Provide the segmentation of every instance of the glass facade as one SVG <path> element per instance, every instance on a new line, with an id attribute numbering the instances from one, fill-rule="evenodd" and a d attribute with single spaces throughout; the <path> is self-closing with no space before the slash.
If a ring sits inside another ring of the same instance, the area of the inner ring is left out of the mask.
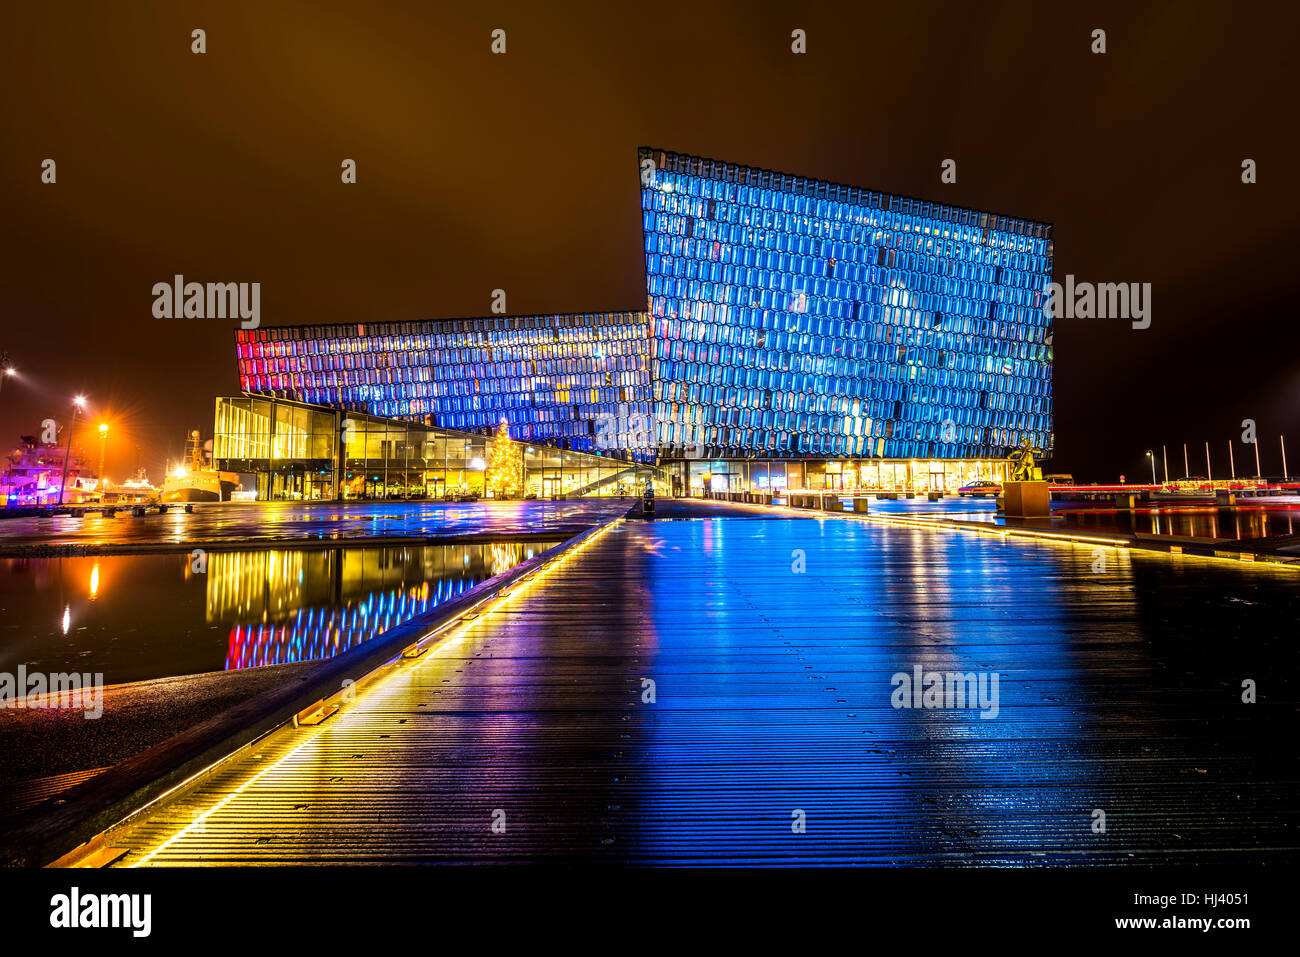
<path id="1" fill-rule="evenodd" d="M 646 314 L 629 313 L 504 317 L 332 326 L 296 326 L 237 331 L 237 358 L 243 391 L 461 431 L 491 434 L 504 419 L 515 439 L 644 463 L 653 459 Z"/>
<path id="2" fill-rule="evenodd" d="M 527 444 L 534 477 L 554 467 L 557 477 L 529 489 L 537 494 L 587 493 L 629 476 L 600 467 L 541 464 L 543 456 L 581 454 L 636 464 L 666 463 L 673 490 L 813 488 L 943 490 L 1004 477 L 1006 455 L 1025 441 L 1049 456 L 1052 448 L 1052 326 L 1043 309 L 1052 270 L 1052 226 L 643 147 L 639 154 L 648 311 L 266 328 L 236 331 L 240 383 L 246 394 L 311 404 L 276 412 L 275 429 L 243 420 L 230 428 L 229 460 L 259 456 L 302 463 L 304 492 L 327 479 L 317 465 L 337 453 L 337 435 L 322 431 L 331 415 L 374 417 L 348 444 L 334 482 L 343 497 L 447 496 L 450 488 L 482 494 L 482 477 L 471 464 L 488 458 L 490 436 L 504 420 L 512 438 Z M 478 438 L 435 438 L 403 422 Z"/>
<path id="3" fill-rule="evenodd" d="M 488 495 L 484 476 L 496 441 L 491 437 L 369 415 L 317 407 L 289 400 L 246 396 L 217 398 L 214 420 L 214 467 L 240 476 L 242 496 L 263 500 L 406 499 L 451 500 Z M 524 497 L 546 497 L 629 492 L 648 477 L 648 467 L 593 455 L 511 440 L 511 448 L 519 455 Z"/>
<path id="4" fill-rule="evenodd" d="M 840 457 L 976 459 L 1002 456 L 1024 440 L 1047 452 L 1051 447 L 1051 328 L 1043 308 L 1052 265 L 1051 226 L 645 148 L 640 153 L 654 411 L 660 453 L 706 457 Z"/>
<path id="5" fill-rule="evenodd" d="M 923 460 L 745 459 L 719 459 L 669 461 L 665 467 L 672 488 L 698 495 L 706 489 L 715 492 L 751 492 L 777 495 L 796 490 L 862 492 L 951 492 L 976 482 L 1004 482 L 1008 477 L 1008 462 L 1001 460 L 942 459 Z"/>

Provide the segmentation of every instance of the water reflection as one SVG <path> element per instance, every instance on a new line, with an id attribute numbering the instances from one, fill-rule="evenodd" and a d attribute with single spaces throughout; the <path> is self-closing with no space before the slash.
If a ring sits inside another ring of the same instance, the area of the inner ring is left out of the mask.
<path id="1" fill-rule="evenodd" d="M 493 544 L 481 546 L 435 546 L 395 549 L 334 549 L 322 552 L 276 551 L 214 555 L 208 570 L 207 621 L 235 624 L 230 630 L 227 670 L 332 657 L 457 596 L 536 553 L 537 545 Z"/>
<path id="2" fill-rule="evenodd" d="M 1059 527 L 1183 537 L 1197 537 L 1240 540 L 1295 534 L 1300 524 L 1300 509 L 1289 507 L 1240 506 L 1235 508 L 1189 507 L 1138 510 L 1129 512 L 1112 510 L 1082 510 L 1054 512 L 1052 524 Z"/>
<path id="3" fill-rule="evenodd" d="M 996 503 L 991 499 L 947 498 L 936 503 L 923 499 L 871 501 L 871 512 L 883 515 L 897 514 L 1069 530 L 1239 540 L 1300 534 L 1300 504 L 1274 502 L 1220 508 L 1212 506 L 1168 506 L 1127 511 L 1113 508 L 1055 504 L 1050 519 L 1007 519 L 996 512 Z"/>
<path id="4" fill-rule="evenodd" d="M 1099 772 L 1082 759 L 1090 722 L 1074 708 L 1081 662 L 1071 633 L 1076 599 L 1069 591 L 1078 567 L 1070 552 L 992 544 L 987 539 L 831 521 L 664 523 L 653 530 L 666 544 L 642 558 L 651 585 L 653 641 L 643 636 L 637 648 L 646 674 L 671 675 L 672 695 L 655 708 L 639 709 L 631 733 L 642 741 L 646 756 L 637 763 L 639 817 L 631 843 L 646 859 L 749 864 L 777 860 L 889 863 L 914 854 L 985 854 L 1051 847 L 1054 821 L 1041 804 L 1062 804 L 1061 790 L 1096 786 Z M 891 706 L 892 678 L 920 667 L 929 672 L 1000 676 L 999 719 L 987 721 L 972 709 L 898 709 Z M 804 809 L 816 821 L 791 849 L 792 809 Z M 1028 768 L 1037 784 L 1058 788 L 1017 786 Z M 1052 730 L 1069 723 L 1076 736 L 1057 739 Z M 795 571 L 790 556 L 798 550 L 805 561 Z M 706 609 L 696 625 L 686 609 Z"/>
<path id="5" fill-rule="evenodd" d="M 1011 541 L 832 520 L 716 521 L 631 525 L 627 535 L 657 538 L 654 549 L 624 548 L 648 584 L 648 609 L 623 619 L 636 674 L 656 677 L 658 701 L 632 711 L 616 746 L 630 757 L 622 804 L 636 809 L 616 847 L 632 859 L 676 864 L 971 863 L 994 865 L 1163 862 L 1251 847 L 1293 847 L 1296 795 L 1291 714 L 1295 698 L 1294 575 L 1277 570 L 1107 548 L 1103 569 L 1090 545 Z M 986 721 L 974 707 L 896 708 L 891 698 L 892 675 L 925 671 L 1001 676 L 998 718 Z M 1264 675 L 1274 697 L 1243 708 L 1241 680 Z M 1095 831 L 1097 809 L 1113 814 L 1110 831 Z"/>
<path id="6" fill-rule="evenodd" d="M 519 543 L 264 550 L 208 554 L 205 568 L 186 554 L 0 560 L 0 670 L 9 671 L 24 663 L 29 670 L 103 672 L 108 684 L 333 657 L 470 590 L 479 583 L 553 546 L 555 541 Z"/>

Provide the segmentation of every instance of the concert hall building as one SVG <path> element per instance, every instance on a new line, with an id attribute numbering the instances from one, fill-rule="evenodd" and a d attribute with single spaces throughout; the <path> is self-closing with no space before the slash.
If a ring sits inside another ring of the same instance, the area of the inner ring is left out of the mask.
<path id="1" fill-rule="evenodd" d="M 927 491 L 1004 478 L 1007 454 L 1025 440 L 1048 456 L 1052 447 L 1052 328 L 1043 308 L 1053 266 L 1051 225 L 653 149 L 641 149 L 639 167 L 647 297 L 645 311 L 276 327 L 236 331 L 242 398 L 218 398 L 214 456 L 220 468 L 256 475 L 258 497 L 439 497 L 482 490 L 482 469 L 502 422 L 521 450 L 529 494 L 608 494 L 620 484 L 653 478 L 664 492 L 855 488 Z"/>

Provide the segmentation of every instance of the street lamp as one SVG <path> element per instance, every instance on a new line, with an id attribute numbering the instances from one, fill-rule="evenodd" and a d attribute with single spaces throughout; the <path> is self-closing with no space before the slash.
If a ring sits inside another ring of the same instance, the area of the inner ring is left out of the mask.
<path id="1" fill-rule="evenodd" d="M 106 423 L 101 423 L 98 427 L 99 435 L 101 439 L 101 452 L 97 483 L 98 497 L 100 502 L 103 503 L 105 486 L 104 479 L 104 467 L 106 443 L 106 438 L 109 428 Z"/>
<path id="2" fill-rule="evenodd" d="M 1150 460 L 1152 475 L 1152 484 L 1154 485 L 1158 484 L 1156 473 L 1156 467 L 1154 459 L 1154 455 L 1152 450 L 1149 450 L 1145 453 Z"/>
<path id="3" fill-rule="evenodd" d="M 72 437 L 78 412 L 84 408 L 86 400 L 84 395 L 79 395 L 73 398 L 73 410 L 71 422 L 68 429 L 68 436 L 59 491 L 58 506 L 62 506 L 63 502 L 69 461 Z"/>
<path id="4" fill-rule="evenodd" d="M 17 370 L 13 366 L 7 351 L 0 354 L 0 388 L 2 388 L 5 379 L 16 374 Z"/>

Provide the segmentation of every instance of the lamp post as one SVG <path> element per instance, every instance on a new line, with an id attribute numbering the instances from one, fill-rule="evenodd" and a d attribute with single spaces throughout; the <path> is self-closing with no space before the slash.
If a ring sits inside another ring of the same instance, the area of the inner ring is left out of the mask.
<path id="1" fill-rule="evenodd" d="M 0 352 L 0 389 L 2 389 L 5 379 L 17 373 L 13 367 L 9 356 L 7 352 Z M 0 499 L 7 505 L 12 489 L 12 485 L 9 489 L 0 494 Z M 1283 453 L 1283 458 L 1285 461 L 1285 453 Z"/>
<path id="2" fill-rule="evenodd" d="M 84 396 L 78 395 L 73 400 L 73 409 L 71 421 L 68 430 L 68 436 L 59 491 L 58 506 L 62 506 L 63 502 L 67 475 L 72 437 L 78 412 L 84 408 L 86 400 Z"/>
<path id="3" fill-rule="evenodd" d="M 102 423 L 98 426 L 98 430 L 101 441 L 101 453 L 100 457 L 97 483 L 98 497 L 101 504 L 103 502 L 105 485 L 104 480 L 104 467 L 106 444 L 106 438 L 108 431 L 108 424 Z"/>
<path id="4" fill-rule="evenodd" d="M 1147 450 L 1146 455 L 1150 461 L 1152 476 L 1152 484 L 1154 485 L 1158 484 L 1158 481 L 1156 473 L 1156 467 L 1154 459 L 1154 454 L 1152 450 Z"/>

